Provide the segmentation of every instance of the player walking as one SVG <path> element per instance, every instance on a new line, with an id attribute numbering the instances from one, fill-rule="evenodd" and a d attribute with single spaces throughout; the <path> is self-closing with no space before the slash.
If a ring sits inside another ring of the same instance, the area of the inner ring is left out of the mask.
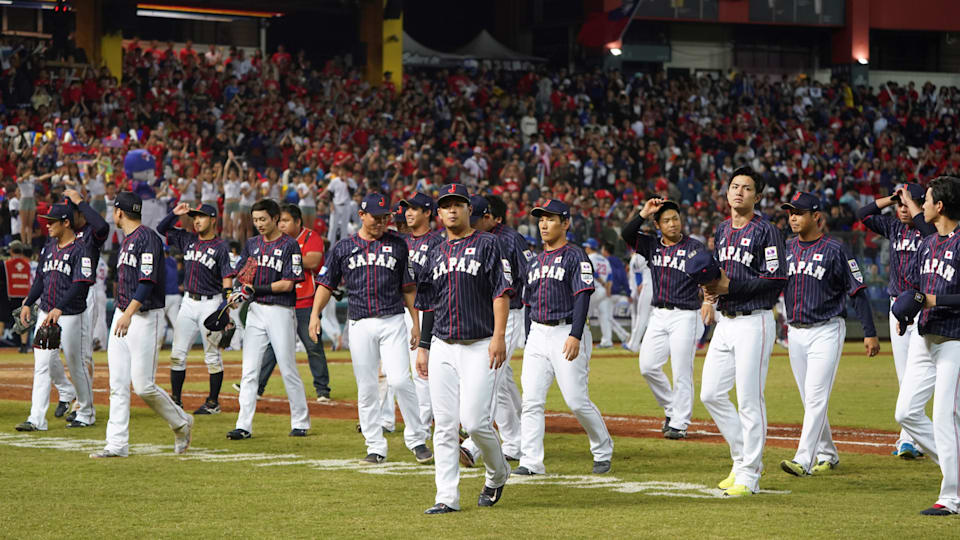
<path id="1" fill-rule="evenodd" d="M 772 308 L 786 283 L 784 242 L 778 228 L 753 211 L 763 192 L 763 180 L 749 168 L 739 168 L 732 173 L 727 190 L 727 199 L 731 209 L 731 217 L 719 225 L 715 234 L 715 254 L 722 271 L 720 277 L 704 286 L 709 297 L 719 296 L 719 319 L 704 362 L 701 392 L 701 399 L 729 446 L 734 465 L 731 473 L 719 484 L 727 497 L 750 495 L 758 491 L 767 426 L 764 390 L 770 356 L 775 338 L 775 330 Z M 713 304 L 706 302 L 701 311 L 706 325 L 711 324 L 716 317 Z M 739 411 L 730 400 L 729 392 L 735 383 Z"/>
<path id="2" fill-rule="evenodd" d="M 209 393 L 204 403 L 193 414 L 205 415 L 220 413 L 219 395 L 223 380 L 223 362 L 216 335 L 211 335 L 203 326 L 204 321 L 210 314 L 219 309 L 223 298 L 232 291 L 232 277 L 236 272 L 230 262 L 229 247 L 226 241 L 216 236 L 217 218 L 217 207 L 207 204 L 202 204 L 192 208 L 186 203 L 180 203 L 158 224 L 158 234 L 165 235 L 169 246 L 175 247 L 183 254 L 184 268 L 184 296 L 175 320 L 173 341 L 171 349 L 171 375 L 172 397 L 182 408 L 182 391 L 186 374 L 186 357 L 199 332 L 204 352 L 204 359 L 209 375 Z M 173 227 L 179 218 L 187 229 L 193 228 L 194 232 Z"/>
<path id="3" fill-rule="evenodd" d="M 286 390 L 291 414 L 291 436 L 306 437 L 310 422 L 304 387 L 295 363 L 296 316 L 294 308 L 296 301 L 295 284 L 304 279 L 300 249 L 295 239 L 282 233 L 279 229 L 280 206 L 273 199 L 262 199 L 252 206 L 252 222 L 260 235 L 247 240 L 237 267 L 242 274 L 249 263 L 256 268 L 251 284 L 244 285 L 244 292 L 251 297 L 246 321 L 242 354 L 242 372 L 239 399 L 240 409 L 235 429 L 226 434 L 229 440 L 249 439 L 252 435 L 252 421 L 256 410 L 258 377 L 264 353 L 268 345 L 272 346 Z"/>
<path id="4" fill-rule="evenodd" d="M 611 269 L 608 260 L 598 251 L 599 245 L 596 239 L 588 238 L 582 245 L 592 264 L 597 287 L 590 298 L 590 313 L 597 317 L 601 330 L 601 340 L 597 348 L 612 348 L 613 316 L 613 307 L 611 297 L 612 285 L 610 281 Z"/>
<path id="5" fill-rule="evenodd" d="M 651 285 L 652 275 L 648 262 L 641 254 L 634 252 L 629 261 L 628 277 L 630 281 L 631 299 L 631 331 L 625 347 L 634 352 L 639 352 L 642 339 L 648 326 L 652 309 L 653 289 Z"/>
<path id="6" fill-rule="evenodd" d="M 924 220 L 936 228 L 936 234 L 923 238 L 917 249 L 917 261 L 907 279 L 919 286 L 915 289 L 905 289 L 892 310 L 896 317 L 902 304 L 915 304 L 908 316 L 899 318 L 899 333 L 904 333 L 910 320 L 922 308 L 917 323 L 917 331 L 911 338 L 908 359 L 897 403 L 896 419 L 940 467 L 942 474 L 940 494 L 935 504 L 921 513 L 925 515 L 943 516 L 960 512 L 960 442 L 957 435 L 960 431 L 960 408 L 958 404 L 958 386 L 960 379 L 960 327 L 957 322 L 960 317 L 960 266 L 957 262 L 960 257 L 960 179 L 953 177 L 939 177 L 930 182 L 923 205 Z M 932 425 L 922 411 L 932 391 L 934 396 Z M 929 371 L 935 372 L 935 380 L 930 382 Z"/>
<path id="7" fill-rule="evenodd" d="M 924 213 L 921 207 L 926 193 L 925 189 L 918 184 L 906 184 L 889 196 L 881 198 L 860 208 L 857 213 L 858 218 L 866 227 L 890 240 L 891 252 L 889 266 L 889 281 L 887 289 L 892 305 L 903 291 L 911 288 L 907 280 L 917 265 L 916 250 L 922 239 L 936 232 L 936 228 L 924 219 Z M 911 338 L 917 331 L 916 324 L 910 324 L 902 335 L 897 330 L 897 321 L 891 311 L 889 317 L 891 345 L 898 382 L 901 386 L 909 357 L 908 349 Z M 915 459 L 928 449 L 920 447 L 905 429 L 901 429 L 893 454 L 905 459 Z M 896 217 L 881 214 L 882 209 L 893 206 Z M 918 404 L 919 408 L 915 413 L 925 416 L 925 402 Z M 932 385 L 935 374 L 932 368 L 927 374 L 929 384 Z"/>
<path id="8" fill-rule="evenodd" d="M 602 474 L 610 471 L 613 448 L 613 442 L 598 409 L 589 398 L 588 377 L 592 343 L 587 317 L 594 280 L 594 270 L 584 250 L 568 244 L 566 235 L 570 225 L 569 207 L 563 202 L 551 200 L 544 205 L 533 209 L 531 214 L 539 219 L 539 228 L 545 250 L 529 261 L 525 277 L 524 300 L 530 313 L 531 325 L 525 349 L 521 379 L 523 389 L 522 414 L 522 455 L 519 466 L 514 472 L 520 475 L 544 474 L 544 409 L 547 393 L 555 378 L 566 403 L 587 433 L 593 458 L 593 473 Z"/>
<path id="9" fill-rule="evenodd" d="M 416 293 L 413 273 L 409 266 L 406 242 L 398 235 L 386 229 L 392 215 L 390 204 L 382 194 L 370 193 L 364 197 L 359 210 L 362 227 L 357 233 L 338 242 L 331 250 L 319 274 L 319 285 L 310 317 L 310 338 L 317 343 L 320 329 L 320 315 L 342 278 L 346 281 L 351 334 L 350 349 L 358 391 L 358 415 L 368 454 L 362 461 L 375 464 L 385 462 L 388 446 L 381 426 L 378 374 L 382 362 L 389 385 L 394 388 L 405 424 L 404 437 L 406 445 L 421 463 L 431 463 L 434 454 L 425 446 L 427 432 L 420 420 L 415 389 L 409 366 L 407 349 L 415 346 L 420 336 L 419 320 L 415 321 L 411 333 L 407 334 L 403 320 L 404 305 L 413 317 L 418 317 L 414 305 Z"/>
<path id="10" fill-rule="evenodd" d="M 106 432 L 106 445 L 103 450 L 90 454 L 91 458 L 127 457 L 129 444 L 130 388 L 132 382 L 134 392 L 167 422 L 175 434 L 174 453 L 183 454 L 190 445 L 193 417 L 185 413 L 155 381 L 158 352 L 157 338 L 164 299 L 162 284 L 164 279 L 163 246 L 161 238 L 152 230 L 141 224 L 142 201 L 136 193 L 124 191 L 118 194 L 115 200 L 113 213 L 115 222 L 125 235 L 120 247 L 117 268 L 116 303 L 107 349 L 110 384 L 110 412 Z"/>
<path id="11" fill-rule="evenodd" d="M 484 487 L 478 499 L 478 506 L 489 507 L 500 501 L 510 470 L 493 427 L 493 412 L 497 379 L 506 354 L 505 334 L 509 310 L 510 275 L 508 262 L 502 258 L 497 238 L 491 234 L 474 230 L 470 225 L 470 200 L 466 187 L 461 184 L 449 184 L 442 188 L 437 202 L 441 219 L 445 228 L 444 239 L 426 253 L 426 261 L 418 277 L 417 308 L 424 312 L 417 368 L 422 377 L 428 376 L 435 420 L 434 447 L 436 454 L 435 479 L 437 490 L 434 506 L 426 510 L 426 514 L 441 514 L 459 510 L 459 447 L 458 428 L 461 424 L 483 454 L 486 471 Z"/>
<path id="12" fill-rule="evenodd" d="M 50 349 L 34 348 L 35 363 L 31 411 L 28 420 L 16 426 L 17 431 L 47 431 L 46 413 L 49 406 L 51 383 L 57 381 L 75 392 L 78 404 L 78 415 L 67 427 L 87 427 L 95 422 L 91 376 L 83 364 L 82 341 L 90 339 L 89 332 L 84 332 L 82 319 L 86 306 L 87 290 L 92 282 L 92 262 L 84 244 L 77 242 L 73 227 L 74 213 L 64 204 L 55 204 L 45 217 L 50 238 L 42 251 L 38 271 L 20 313 L 21 322 L 25 325 L 30 316 L 30 308 L 39 298 L 40 302 L 36 328 L 60 324 L 61 347 Z M 73 384 L 68 386 L 59 354 L 62 349 Z"/>
<path id="13" fill-rule="evenodd" d="M 790 361 L 804 407 L 804 419 L 797 451 L 793 459 L 780 462 L 782 470 L 796 476 L 825 472 L 835 468 L 839 460 L 837 449 L 833 442 L 827 415 L 829 399 L 842 351 L 846 333 L 845 316 L 846 296 L 863 327 L 866 354 L 871 357 L 878 355 L 879 344 L 859 265 L 846 246 L 822 232 L 823 218 L 818 197 L 808 193 L 796 192 L 789 203 L 782 205 L 781 209 L 788 210 L 791 230 L 797 234 L 786 245 L 788 276 L 785 297 Z"/>
<path id="14" fill-rule="evenodd" d="M 684 439 L 691 419 L 694 396 L 693 368 L 697 342 L 703 330 L 703 323 L 698 313 L 702 303 L 699 288 L 686 273 L 686 260 L 707 248 L 702 243 L 683 234 L 682 219 L 676 202 L 655 198 L 647 201 L 637 216 L 623 227 L 622 239 L 636 250 L 636 254 L 651 263 L 651 283 L 646 284 L 652 291 L 653 310 L 639 352 L 640 369 L 658 403 L 665 410 L 664 437 L 670 439 Z M 643 222 L 652 216 L 662 239 L 639 232 Z M 661 368 L 669 358 L 672 363 L 673 387 Z"/>

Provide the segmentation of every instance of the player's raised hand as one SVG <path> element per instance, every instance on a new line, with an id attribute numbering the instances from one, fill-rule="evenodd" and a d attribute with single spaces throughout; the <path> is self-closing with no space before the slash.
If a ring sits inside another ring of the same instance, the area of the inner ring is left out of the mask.
<path id="1" fill-rule="evenodd" d="M 864 340 L 865 350 L 868 357 L 874 357 L 879 353 L 880 347 L 878 338 L 875 336 L 873 337 L 865 337 Z"/>
<path id="2" fill-rule="evenodd" d="M 506 350 L 505 337 L 494 335 L 488 348 L 490 360 L 490 369 L 499 369 L 506 360 Z"/>
<path id="3" fill-rule="evenodd" d="M 318 343 L 318 339 L 321 328 L 321 322 L 319 317 L 311 314 L 309 321 L 308 334 L 310 338 L 314 343 Z"/>
<path id="4" fill-rule="evenodd" d="M 180 202 L 182 203 L 177 204 L 173 210 L 173 214 L 178 216 L 182 216 L 188 213 L 190 209 L 189 204 L 185 202 Z"/>
<path id="5" fill-rule="evenodd" d="M 641 217 L 646 219 L 657 212 L 664 204 L 664 200 L 660 198 L 653 198 L 646 201 L 646 202 L 640 212 Z"/>
<path id="6" fill-rule="evenodd" d="M 131 316 L 124 313 L 117 321 L 115 328 L 115 335 L 119 337 L 123 337 L 127 334 L 131 321 Z"/>
<path id="7" fill-rule="evenodd" d="M 74 204 L 78 204 L 84 200 L 78 191 L 73 189 L 68 189 L 63 192 L 64 197 L 70 199 Z"/>
<path id="8" fill-rule="evenodd" d="M 429 378 L 428 377 L 429 349 L 419 348 L 417 356 L 416 365 L 416 369 L 417 373 L 421 378 L 425 379 Z"/>
<path id="9" fill-rule="evenodd" d="M 572 361 L 578 357 L 580 346 L 580 340 L 573 336 L 568 336 L 563 345 L 562 351 L 567 361 Z"/>

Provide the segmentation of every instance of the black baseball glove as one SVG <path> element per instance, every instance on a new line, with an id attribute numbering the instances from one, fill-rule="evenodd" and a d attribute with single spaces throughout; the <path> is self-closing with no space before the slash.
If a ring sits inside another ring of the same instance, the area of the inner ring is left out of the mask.
<path id="1" fill-rule="evenodd" d="M 61 341 L 61 328 L 59 324 L 55 323 L 41 326 L 37 329 L 34 338 L 34 347 L 39 349 L 52 350 L 59 349 Z"/>
<path id="2" fill-rule="evenodd" d="M 915 290 L 906 290 L 899 295 L 891 308 L 892 313 L 899 323 L 898 333 L 902 336 L 906 331 L 908 326 L 913 324 L 917 315 L 922 311 L 925 301 L 925 295 L 919 291 Z"/>
<path id="3" fill-rule="evenodd" d="M 212 331 L 207 334 L 208 340 L 216 343 L 218 348 L 223 349 L 228 348 L 236 331 L 236 326 L 231 320 L 222 330 Z"/>

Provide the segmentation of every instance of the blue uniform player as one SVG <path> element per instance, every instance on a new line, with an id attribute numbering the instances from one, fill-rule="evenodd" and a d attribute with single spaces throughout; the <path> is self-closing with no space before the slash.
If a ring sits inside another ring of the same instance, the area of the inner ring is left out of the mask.
<path id="1" fill-rule="evenodd" d="M 259 235 L 247 240 L 237 265 L 240 280 L 251 265 L 255 271 L 249 283 L 243 283 L 245 293 L 249 295 L 250 301 L 246 322 L 242 355 L 242 371 L 239 400 L 240 408 L 235 429 L 228 432 L 227 438 L 231 440 L 249 439 L 252 435 L 252 423 L 257 401 L 258 378 L 264 354 L 268 345 L 272 346 L 283 380 L 290 408 L 291 420 L 290 436 L 299 437 L 306 436 L 310 423 L 304 387 L 295 363 L 295 344 L 297 323 L 294 309 L 296 302 L 295 285 L 304 279 L 301 251 L 296 239 L 282 233 L 279 228 L 280 206 L 270 198 L 255 202 L 251 209 L 252 221 Z"/>
<path id="2" fill-rule="evenodd" d="M 873 357 L 879 352 L 879 344 L 859 264 L 847 247 L 821 232 L 824 221 L 818 197 L 808 193 L 796 192 L 789 203 L 782 205 L 782 209 L 788 210 L 791 230 L 797 234 L 787 242 L 788 281 L 784 294 L 788 332 L 790 362 L 804 407 L 804 417 L 800 439 L 795 457 L 781 462 L 782 470 L 797 477 L 825 472 L 835 468 L 840 458 L 832 438 L 827 415 L 829 399 L 842 351 L 846 330 L 845 319 L 847 300 L 863 326 L 866 355 Z"/>
<path id="3" fill-rule="evenodd" d="M 733 171 L 727 190 L 727 199 L 731 209 L 731 217 L 719 225 L 715 234 L 715 256 L 722 270 L 720 277 L 705 286 L 709 300 L 719 296 L 719 319 L 704 363 L 701 392 L 701 399 L 730 447 L 734 470 L 719 484 L 727 496 L 744 496 L 758 492 L 767 427 L 764 390 L 770 356 L 775 338 L 775 329 L 772 309 L 786 283 L 784 241 L 777 227 L 753 211 L 763 192 L 763 180 L 747 167 Z M 711 303 L 705 302 L 702 310 L 705 324 L 710 325 L 716 316 Z M 735 383 L 739 409 L 730 401 L 729 392 Z"/>
<path id="4" fill-rule="evenodd" d="M 499 501 L 510 472 L 493 425 L 493 401 L 506 351 L 505 337 L 512 277 L 495 235 L 472 229 L 469 219 L 471 215 L 470 198 L 463 184 L 451 184 L 442 188 L 437 202 L 440 216 L 446 230 L 443 241 L 428 251 L 424 265 L 417 277 L 416 307 L 425 313 L 416 369 L 423 378 L 428 376 L 435 419 L 434 448 L 436 455 L 435 478 L 437 489 L 435 503 L 426 514 L 441 514 L 459 510 L 459 428 L 460 423 L 483 453 L 486 472 L 485 483 L 478 500 L 478 506 L 489 507 Z"/>
<path id="5" fill-rule="evenodd" d="M 622 239 L 648 262 L 652 284 L 652 314 L 641 343 L 639 354 L 639 366 L 659 405 L 664 408 L 665 418 L 662 430 L 666 439 L 684 439 L 691 420 L 694 396 L 693 367 L 697 341 L 703 332 L 703 323 L 698 312 L 702 304 L 700 289 L 687 275 L 685 264 L 688 259 L 707 249 L 702 243 L 683 234 L 682 221 L 676 202 L 655 198 L 647 201 L 636 217 L 623 227 Z M 662 238 L 641 233 L 640 228 L 651 216 Z M 669 358 L 672 363 L 673 387 L 661 368 Z"/>
<path id="6" fill-rule="evenodd" d="M 936 228 L 936 234 L 927 237 L 918 245 L 915 269 L 907 278 L 913 288 L 905 289 L 893 309 L 896 317 L 900 303 L 916 302 L 916 310 L 922 309 L 917 320 L 917 333 L 911 337 L 908 359 L 897 402 L 896 419 L 940 467 L 942 474 L 940 494 L 935 504 L 921 514 L 939 516 L 955 514 L 960 510 L 960 440 L 956 437 L 960 429 L 960 410 L 957 399 L 957 388 L 960 377 L 960 256 L 960 179 L 953 177 L 938 177 L 929 184 L 922 208 L 925 220 Z M 932 423 L 922 412 L 932 393 L 934 398 Z M 910 320 L 898 317 L 898 333 L 905 333 Z"/>
<path id="7" fill-rule="evenodd" d="M 922 239 L 936 232 L 935 227 L 925 221 L 921 207 L 925 197 L 925 189 L 918 184 L 906 184 L 889 196 L 881 198 L 858 209 L 857 216 L 866 227 L 889 240 L 891 251 L 889 265 L 889 283 L 887 288 L 892 306 L 901 293 L 910 288 L 909 277 L 916 269 L 916 250 Z M 909 326 L 903 335 L 896 331 L 897 320 L 891 312 L 888 316 L 890 327 L 890 336 L 898 384 L 902 384 L 908 356 L 909 341 L 916 330 L 915 324 Z M 921 456 L 923 451 L 905 430 L 901 429 L 893 454 L 909 460 Z M 893 207 L 895 216 L 881 214 L 882 209 Z M 932 381 L 934 373 L 928 374 Z M 921 407 L 919 414 L 925 414 Z"/>
<path id="8" fill-rule="evenodd" d="M 380 406 L 378 388 L 378 374 L 382 363 L 388 384 L 395 392 L 405 424 L 404 437 L 406 446 L 414 452 L 419 463 L 432 463 L 433 455 L 425 444 L 430 428 L 421 424 L 416 394 L 408 360 L 407 350 L 414 348 L 419 341 L 419 321 L 415 322 L 410 333 L 406 331 L 403 314 L 405 307 L 412 317 L 417 316 L 414 304 L 416 292 L 413 272 L 409 264 L 407 245 L 403 238 L 386 228 L 392 215 L 390 204 L 382 194 L 372 193 L 363 198 L 358 213 L 363 225 L 359 232 L 338 242 L 330 251 L 319 273 L 317 290 L 310 319 L 310 335 L 315 342 L 320 331 L 320 314 L 341 281 L 345 281 L 347 290 L 351 357 L 358 389 L 358 413 L 361 431 L 366 441 L 367 454 L 362 462 L 376 464 L 385 462 L 388 447 L 380 421 Z"/>
<path id="9" fill-rule="evenodd" d="M 203 415 L 220 413 L 219 394 L 223 379 L 223 363 L 218 345 L 220 333 L 209 333 L 203 326 L 204 320 L 212 313 L 220 308 L 222 300 L 232 287 L 232 277 L 236 272 L 230 261 L 229 247 L 226 241 L 216 236 L 217 219 L 217 207 L 207 204 L 202 204 L 192 208 L 186 203 L 180 203 L 158 224 L 158 233 L 166 236 L 168 245 L 176 248 L 183 254 L 184 274 L 183 284 L 184 296 L 174 324 L 174 334 L 171 353 L 171 382 L 173 399 L 182 406 L 181 398 L 186 372 L 186 357 L 199 332 L 204 352 L 204 359 L 209 375 L 209 393 L 204 403 L 193 413 Z M 184 222 L 186 230 L 173 227 L 178 219 Z"/>
<path id="10" fill-rule="evenodd" d="M 119 249 L 115 295 L 116 306 L 107 347 L 108 364 L 110 379 L 110 413 L 106 433 L 106 445 L 103 450 L 90 454 L 92 458 L 126 457 L 129 446 L 130 389 L 132 381 L 134 392 L 167 422 L 175 434 L 174 452 L 178 454 L 184 453 L 190 445 L 193 418 L 182 410 L 163 389 L 156 384 L 157 335 L 164 304 L 164 284 L 163 244 L 161 238 L 152 230 L 141 224 L 142 200 L 134 192 L 120 192 L 114 202 L 114 221 L 126 236 Z"/>
<path id="11" fill-rule="evenodd" d="M 566 235 L 570 225 L 569 207 L 561 201 L 553 200 L 532 210 L 532 216 L 539 218 L 539 228 L 545 250 L 530 260 L 525 272 L 523 298 L 529 312 L 531 323 L 524 354 L 521 380 L 523 389 L 522 410 L 522 455 L 516 475 L 544 474 L 544 408 L 547 393 L 555 378 L 566 403 L 587 433 L 593 458 L 593 473 L 602 474 L 610 471 L 613 449 L 613 442 L 600 412 L 589 397 L 588 378 L 592 341 L 587 321 L 591 294 L 594 290 L 594 269 L 583 249 L 567 242 Z"/>
<path id="12" fill-rule="evenodd" d="M 66 385 L 77 396 L 78 416 L 67 427 L 86 427 L 94 423 L 92 384 L 82 358 L 82 341 L 91 339 L 91 333 L 83 328 L 83 314 L 86 308 L 87 290 L 92 282 L 91 257 L 85 245 L 77 241 L 72 225 L 75 214 L 64 204 L 55 204 L 45 217 L 50 238 L 41 252 L 37 273 L 21 311 L 21 321 L 29 320 L 31 307 L 39 298 L 40 302 L 37 328 L 47 325 L 59 324 L 61 328 L 61 345 L 59 349 L 34 349 L 35 362 L 31 412 L 27 420 L 15 427 L 19 431 L 47 430 L 46 412 L 49 405 L 51 382 L 58 382 L 60 388 Z M 59 355 L 62 348 L 74 385 L 67 381 Z M 61 403 L 67 401 L 61 393 Z"/>

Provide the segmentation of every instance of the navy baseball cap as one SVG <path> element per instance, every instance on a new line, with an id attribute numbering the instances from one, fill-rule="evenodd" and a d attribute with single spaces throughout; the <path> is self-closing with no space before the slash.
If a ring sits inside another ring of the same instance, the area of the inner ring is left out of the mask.
<path id="1" fill-rule="evenodd" d="M 672 209 L 679 213 L 680 209 L 679 205 L 675 201 L 664 200 L 660 208 L 656 212 L 654 216 L 654 220 L 658 220 L 661 215 L 666 211 Z"/>
<path id="2" fill-rule="evenodd" d="M 812 194 L 798 191 L 793 196 L 790 202 L 781 205 L 781 209 L 787 210 L 806 211 L 810 211 L 812 212 L 821 210 L 821 206 L 819 198 Z"/>
<path id="3" fill-rule="evenodd" d="M 394 218 L 394 222 L 397 224 L 401 224 L 405 223 L 405 217 L 404 206 L 402 202 L 395 205 L 392 210 Z"/>
<path id="4" fill-rule="evenodd" d="M 599 248 L 599 244 L 597 240 L 593 238 L 588 238 L 582 245 L 582 247 L 588 247 L 594 250 L 598 250 Z"/>
<path id="5" fill-rule="evenodd" d="M 720 278 L 721 274 L 720 267 L 710 251 L 706 250 L 702 250 L 697 252 L 686 261 L 686 272 L 697 285 L 704 285 Z"/>
<path id="6" fill-rule="evenodd" d="M 129 191 L 123 191 L 117 194 L 114 204 L 115 207 L 123 211 L 138 214 L 142 212 L 142 200 L 140 196 L 133 192 Z"/>
<path id="7" fill-rule="evenodd" d="M 926 189 L 918 183 L 908 183 L 903 185 L 900 187 L 905 187 L 909 192 L 914 201 L 921 205 L 923 204 L 926 194 Z M 896 203 L 901 203 L 899 194 L 892 196 L 891 200 Z"/>
<path id="8" fill-rule="evenodd" d="M 66 204 L 53 204 L 47 214 L 39 216 L 51 220 L 56 220 L 61 221 L 67 219 L 73 219 L 74 213 Z"/>
<path id="9" fill-rule="evenodd" d="M 446 198 L 457 198 L 469 204 L 470 202 L 470 197 L 467 188 L 462 184 L 457 183 L 453 184 L 446 184 L 440 191 L 440 195 L 437 200 L 437 204 L 440 205 Z"/>
<path id="10" fill-rule="evenodd" d="M 217 209 L 215 206 L 208 204 L 200 204 L 198 207 L 190 209 L 187 214 L 191 216 L 198 215 L 204 215 L 210 217 L 217 217 Z"/>
<path id="11" fill-rule="evenodd" d="M 568 205 L 561 201 L 554 199 L 550 199 L 546 204 L 536 207 L 531 211 L 531 215 L 538 218 L 546 214 L 557 215 L 564 219 L 570 219 L 570 210 Z"/>
<path id="12" fill-rule="evenodd" d="M 414 196 L 407 199 L 402 200 L 399 204 L 404 207 L 410 207 L 419 208 L 427 210 L 434 210 L 436 204 L 432 197 L 422 193 L 417 192 Z"/>
<path id="13" fill-rule="evenodd" d="M 392 209 L 384 195 L 379 193 L 368 193 L 363 199 L 360 206 L 361 210 L 372 215 L 377 216 L 385 215 L 391 213 Z"/>
<path id="14" fill-rule="evenodd" d="M 472 224 L 474 223 L 486 215 L 490 213 L 488 201 L 481 195 L 474 195 L 470 197 L 470 204 L 472 208 L 472 212 L 470 220 Z"/>

